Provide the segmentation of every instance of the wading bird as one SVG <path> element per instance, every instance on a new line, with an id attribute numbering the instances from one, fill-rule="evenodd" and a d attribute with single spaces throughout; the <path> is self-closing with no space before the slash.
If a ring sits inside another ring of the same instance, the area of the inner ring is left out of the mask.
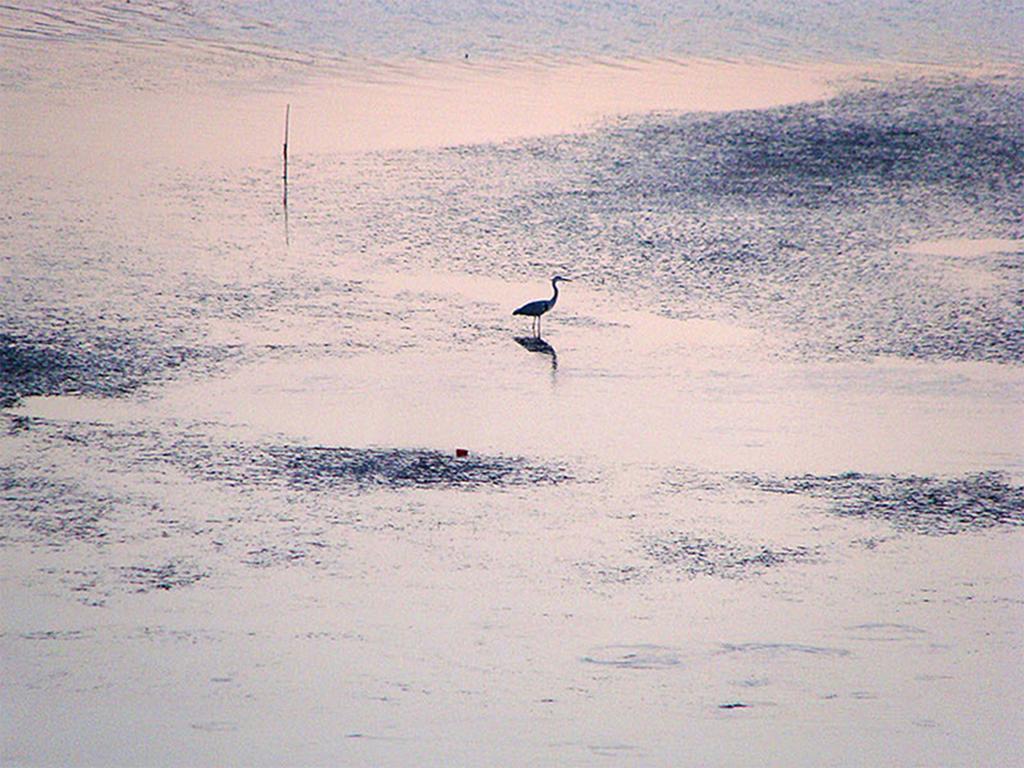
<path id="1" fill-rule="evenodd" d="M 571 279 L 558 276 L 552 277 L 553 296 L 549 299 L 543 299 L 530 302 L 520 307 L 513 311 L 512 315 L 524 315 L 534 317 L 534 334 L 535 338 L 540 338 L 541 326 L 541 316 L 550 310 L 554 307 L 559 295 L 558 282 L 563 281 L 569 282 Z"/>

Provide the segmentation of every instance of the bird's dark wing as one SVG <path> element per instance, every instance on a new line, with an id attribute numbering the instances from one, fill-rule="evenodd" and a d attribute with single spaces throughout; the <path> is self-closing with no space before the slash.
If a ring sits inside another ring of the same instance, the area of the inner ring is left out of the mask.
<path id="1" fill-rule="evenodd" d="M 513 311 L 512 315 L 518 315 L 539 316 L 549 309 L 550 302 L 547 300 L 537 300 L 528 303 L 520 307 Z"/>

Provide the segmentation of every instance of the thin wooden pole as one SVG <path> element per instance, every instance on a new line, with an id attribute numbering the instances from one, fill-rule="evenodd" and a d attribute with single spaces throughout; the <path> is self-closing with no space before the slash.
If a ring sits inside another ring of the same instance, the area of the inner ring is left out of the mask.
<path id="1" fill-rule="evenodd" d="M 290 115 L 290 104 L 286 104 L 286 114 L 283 149 L 283 204 L 286 209 L 287 205 L 287 200 L 288 190 L 287 186 L 288 180 L 288 143 Z"/>

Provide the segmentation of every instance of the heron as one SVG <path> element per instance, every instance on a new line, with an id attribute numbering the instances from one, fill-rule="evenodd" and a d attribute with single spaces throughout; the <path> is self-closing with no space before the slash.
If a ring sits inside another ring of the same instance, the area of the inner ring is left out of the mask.
<path id="1" fill-rule="evenodd" d="M 535 338 L 540 338 L 541 320 L 541 316 L 553 308 L 557 301 L 559 293 L 558 282 L 571 282 L 571 279 L 556 275 L 552 279 L 553 294 L 551 298 L 538 300 L 527 303 L 513 311 L 512 315 L 524 315 L 534 317 L 534 332 Z"/>

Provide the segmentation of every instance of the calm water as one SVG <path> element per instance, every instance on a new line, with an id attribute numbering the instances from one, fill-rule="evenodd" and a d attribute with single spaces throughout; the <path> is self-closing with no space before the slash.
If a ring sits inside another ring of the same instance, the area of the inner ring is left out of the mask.
<path id="1" fill-rule="evenodd" d="M 993 4 L 722 6 L 523 4 L 132 3 L 0 8 L 2 141 L 0 157 L 0 516 L 3 763 L 17 765 L 1014 765 L 1020 761 L 1024 511 L 1024 98 L 1020 67 L 1021 9 Z M 552 274 L 571 275 L 537 342 L 512 308 L 546 295 Z M 284 103 L 293 104 L 288 210 L 281 205 L 280 143 Z"/>
<path id="2" fill-rule="evenodd" d="M 1002 2 L 865 2 L 854 5 L 805 1 L 781 4 L 770 2 L 673 2 L 607 0 L 599 3 L 553 2 L 471 2 L 446 0 L 390 3 L 274 0 L 243 2 L 204 0 L 200 2 L 63 2 L 15 3 L 3 9 L 4 36 L 13 39 L 146 40 L 181 42 L 211 41 L 244 46 L 270 46 L 297 54 L 337 57 L 426 57 L 440 59 L 463 55 L 506 58 L 596 56 L 610 57 L 677 56 L 686 58 L 857 61 L 880 59 L 936 63 L 1021 62 L 1020 41 L 1024 34 L 1024 14 L 1018 4 Z"/>

